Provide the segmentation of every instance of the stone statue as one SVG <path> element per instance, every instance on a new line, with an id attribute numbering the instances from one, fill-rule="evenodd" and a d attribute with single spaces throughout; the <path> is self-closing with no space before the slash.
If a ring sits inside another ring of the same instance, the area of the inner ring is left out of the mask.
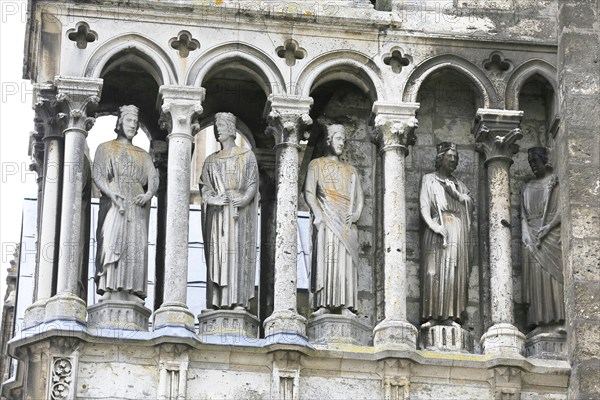
<path id="1" fill-rule="evenodd" d="M 452 175 L 458 164 L 458 152 L 454 143 L 444 142 L 438 144 L 435 165 L 436 171 L 423 176 L 420 191 L 420 213 L 426 225 L 423 233 L 421 258 L 422 270 L 421 290 L 423 330 L 440 324 L 457 326 L 461 322 L 461 314 L 466 310 L 467 302 L 468 278 L 470 266 L 469 261 L 469 236 L 473 202 L 465 184 Z"/>
<path id="2" fill-rule="evenodd" d="M 147 264 L 148 230 L 151 200 L 159 186 L 158 173 L 149 154 L 144 150 L 132 144 L 132 140 L 137 133 L 139 127 L 137 106 L 127 105 L 119 108 L 119 116 L 115 130 L 118 135 L 116 139 L 99 145 L 95 154 L 93 170 L 93 179 L 101 193 L 97 230 L 96 281 L 97 291 L 105 300 L 112 299 L 135 301 L 142 301 L 146 298 L 147 284 Z"/>
<path id="3" fill-rule="evenodd" d="M 559 189 L 557 176 L 552 173 L 552 168 L 548 161 L 548 155 L 546 149 L 542 147 L 533 147 L 528 150 L 528 159 L 535 178 L 525 184 L 522 194 L 521 210 L 522 236 L 524 247 L 524 289 L 525 303 L 529 303 L 528 314 L 528 325 L 533 327 L 562 324 L 565 319 L 565 313 L 563 293 L 563 273 L 560 231 L 561 217 L 559 206 Z"/>
<path id="4" fill-rule="evenodd" d="M 251 150 L 239 147 L 235 144 L 236 132 L 236 117 L 230 113 L 216 113 L 215 118 L 214 133 L 217 140 L 221 143 L 223 149 L 208 156 L 204 163 L 199 184 L 202 197 L 202 218 L 205 254 L 208 272 L 207 279 L 207 307 L 217 309 L 232 309 L 241 310 L 248 309 L 250 300 L 254 297 L 256 262 L 258 203 L 258 168 L 255 156 Z"/>
<path id="5" fill-rule="evenodd" d="M 314 292 L 315 308 L 314 316 L 340 311 L 342 315 L 351 316 L 356 312 L 357 298 L 357 269 L 359 264 L 358 235 L 355 223 L 360 217 L 363 207 L 363 192 L 357 170 L 352 166 L 339 160 L 339 156 L 343 153 L 345 142 L 345 131 L 343 125 L 328 125 L 326 129 L 327 154 L 310 162 L 304 190 L 305 199 L 312 213 L 314 227 L 313 236 L 313 262 L 312 287 Z"/>

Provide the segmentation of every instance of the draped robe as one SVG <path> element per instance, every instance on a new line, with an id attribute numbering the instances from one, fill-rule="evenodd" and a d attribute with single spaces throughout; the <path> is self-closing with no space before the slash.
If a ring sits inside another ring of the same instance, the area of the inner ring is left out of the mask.
<path id="1" fill-rule="evenodd" d="M 100 199 L 97 230 L 96 274 L 97 292 L 101 294 L 114 291 L 125 291 L 144 299 L 147 293 L 147 277 L 148 229 L 150 210 L 150 201 L 142 207 L 132 203 L 137 195 L 145 194 L 149 182 L 156 178 L 157 172 L 150 155 L 144 150 L 129 143 L 114 140 L 98 145 L 94 160 L 94 179 L 106 179 L 109 188 L 114 192 L 124 197 L 122 211 L 113 203 L 110 198 L 103 193 Z"/>
<path id="2" fill-rule="evenodd" d="M 249 307 L 250 300 L 254 297 L 256 266 L 256 245 L 258 205 L 258 168 L 255 156 L 251 150 L 235 146 L 228 150 L 222 150 L 207 157 L 203 166 L 200 183 L 203 203 L 202 221 L 205 255 L 207 266 L 207 307 L 226 308 L 237 306 Z M 224 195 L 235 197 L 251 195 L 250 203 L 244 207 L 234 207 L 231 203 L 223 206 L 208 204 L 209 198 Z"/>
<path id="3" fill-rule="evenodd" d="M 360 189 L 359 177 L 355 168 L 348 164 L 325 157 L 314 159 L 309 165 L 307 177 L 305 183 L 305 196 L 313 195 L 321 212 L 323 222 L 320 228 L 313 227 L 313 256 L 311 284 L 315 297 L 315 308 L 322 307 L 332 308 L 343 307 L 354 309 L 357 304 L 357 278 L 359 261 L 358 240 L 358 232 L 355 224 L 349 224 L 345 222 L 346 215 L 350 213 L 351 199 L 354 204 Z"/>
<path id="4" fill-rule="evenodd" d="M 465 203 L 453 198 L 446 191 L 441 183 L 442 178 L 436 173 L 423 175 L 420 192 L 420 206 L 422 214 L 428 213 L 434 223 L 441 224 L 447 229 L 446 247 L 443 246 L 443 237 L 426 226 L 422 236 L 421 269 L 422 277 L 421 281 L 422 319 L 426 321 L 431 319 L 440 320 L 460 320 L 462 312 L 467 309 L 468 277 L 470 266 L 469 241 L 470 223 L 470 215 L 472 204 L 471 198 Z M 468 196 L 468 189 L 460 180 L 454 180 L 455 185 L 458 192 Z"/>
<path id="5" fill-rule="evenodd" d="M 550 230 L 537 247 L 535 242 L 538 232 L 542 225 L 542 218 L 547 207 L 544 225 L 550 223 L 559 210 L 559 187 L 550 183 L 557 178 L 554 174 L 544 178 L 532 180 L 525 185 L 522 194 L 522 206 L 521 211 L 523 240 L 532 242 L 530 247 L 525 246 L 523 251 L 524 279 L 524 301 L 529 304 L 528 313 L 528 325 L 533 326 L 551 323 L 560 323 L 565 319 L 564 298 L 564 288 L 562 262 L 562 254 L 560 232 L 560 225 Z"/>

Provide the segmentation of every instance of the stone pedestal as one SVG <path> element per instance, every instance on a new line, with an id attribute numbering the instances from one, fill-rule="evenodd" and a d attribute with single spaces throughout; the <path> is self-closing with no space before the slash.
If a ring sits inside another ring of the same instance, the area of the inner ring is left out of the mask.
<path id="1" fill-rule="evenodd" d="M 310 342 L 318 344 L 346 344 L 367 346 L 371 343 L 372 328 L 363 322 L 358 317 L 330 314 L 327 314 L 308 319 L 308 334 Z"/>
<path id="2" fill-rule="evenodd" d="M 46 304 L 45 315 L 45 322 L 49 322 L 54 320 L 75 321 L 84 325 L 86 321 L 86 303 L 79 297 L 70 293 L 59 293 L 48 300 Z"/>
<path id="3" fill-rule="evenodd" d="M 561 360 L 567 360 L 567 340 L 566 332 L 546 331 L 538 328 L 529 333 L 526 337 L 525 348 L 525 356 L 535 358 Z"/>
<path id="4" fill-rule="evenodd" d="M 88 327 L 99 329 L 103 328 L 108 329 L 120 329 L 142 331 L 148 331 L 148 321 L 152 311 L 138 302 L 133 301 L 115 300 L 101 300 L 99 303 L 88 307 Z"/>
<path id="5" fill-rule="evenodd" d="M 458 325 L 437 325 L 427 329 L 422 330 L 420 339 L 422 348 L 429 350 L 440 351 L 469 352 L 473 351 L 473 338 L 471 333 Z"/>
<path id="6" fill-rule="evenodd" d="M 30 328 L 40 324 L 45 321 L 46 307 L 48 300 L 49 299 L 45 298 L 37 301 L 31 305 L 25 310 L 23 324 L 24 328 Z"/>
<path id="7" fill-rule="evenodd" d="M 522 353 L 523 345 L 525 337 L 518 329 L 511 324 L 507 323 L 500 323 L 490 327 L 480 340 L 482 348 L 484 354 L 495 354 L 507 352 L 512 353 Z"/>
<path id="8" fill-rule="evenodd" d="M 216 335 L 231 335 L 242 336 L 250 338 L 258 338 L 260 321 L 255 316 L 244 310 L 205 310 L 198 316 L 199 326 L 199 336 Z"/>

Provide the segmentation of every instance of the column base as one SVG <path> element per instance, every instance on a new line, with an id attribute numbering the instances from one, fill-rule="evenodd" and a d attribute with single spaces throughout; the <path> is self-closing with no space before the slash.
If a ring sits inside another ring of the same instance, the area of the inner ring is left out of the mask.
<path id="1" fill-rule="evenodd" d="M 389 346 L 396 346 L 411 349 L 416 349 L 417 335 L 418 332 L 416 327 L 406 321 L 385 319 L 373 329 L 374 337 L 374 347 Z"/>
<path id="2" fill-rule="evenodd" d="M 264 322 L 265 337 L 267 337 L 278 334 L 291 334 L 300 336 L 306 339 L 306 318 L 290 310 L 276 310 Z"/>
<path id="3" fill-rule="evenodd" d="M 371 343 L 372 328 L 364 323 L 356 316 L 348 316 L 332 314 L 325 314 L 313 318 L 309 318 L 308 323 L 308 336 L 310 342 L 318 344 L 348 344 L 362 346 L 367 346 Z"/>
<path id="4" fill-rule="evenodd" d="M 421 347 L 428 350 L 441 351 L 466 352 L 473 352 L 473 338 L 470 332 L 464 329 L 456 323 L 452 325 L 436 325 L 426 329 L 422 329 L 420 333 L 421 337 Z"/>
<path id="5" fill-rule="evenodd" d="M 86 325 L 86 315 L 87 313 L 85 301 L 79 297 L 70 293 L 60 293 L 47 300 L 45 316 L 45 321 L 62 320 L 70 320 Z"/>
<path id="6" fill-rule="evenodd" d="M 539 358 L 544 359 L 563 360 L 567 360 L 567 337 L 563 327 L 558 325 L 548 328 L 550 329 L 536 328 L 526 336 L 525 351 L 526 357 Z"/>
<path id="7" fill-rule="evenodd" d="M 154 312 L 153 319 L 153 329 L 156 330 L 166 326 L 177 327 L 182 327 L 194 333 L 195 318 L 191 311 L 187 307 L 184 303 L 164 303 L 159 309 Z"/>
<path id="8" fill-rule="evenodd" d="M 254 316 L 245 310 L 204 310 L 198 315 L 199 327 L 199 336 L 220 335 L 228 335 L 241 336 L 249 338 L 258 338 L 260 321 Z"/>
<path id="9" fill-rule="evenodd" d="M 148 321 L 152 311 L 138 302 L 134 301 L 116 300 L 100 300 L 99 303 L 88 307 L 88 327 L 99 329 L 120 329 L 140 331 L 148 331 Z"/>
<path id="10" fill-rule="evenodd" d="M 507 323 L 500 323 L 490 327 L 480 340 L 484 354 L 495 354 L 508 352 L 511 353 L 523 354 L 524 349 L 525 335 L 521 333 L 518 329 L 511 324 Z"/>
<path id="11" fill-rule="evenodd" d="M 49 299 L 41 299 L 32 304 L 25 310 L 24 314 L 23 327 L 26 329 L 40 324 L 44 322 L 46 317 L 46 306 Z"/>

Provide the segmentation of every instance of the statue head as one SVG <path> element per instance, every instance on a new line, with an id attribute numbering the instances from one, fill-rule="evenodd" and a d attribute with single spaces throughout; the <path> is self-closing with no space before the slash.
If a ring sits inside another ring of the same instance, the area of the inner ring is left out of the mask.
<path id="1" fill-rule="evenodd" d="M 116 125 L 115 131 L 118 135 L 123 136 L 131 140 L 137 133 L 139 126 L 139 118 L 138 120 L 139 109 L 134 105 L 124 105 L 119 108 L 119 114 Z"/>
<path id="2" fill-rule="evenodd" d="M 329 153 L 339 156 L 342 154 L 344 149 L 346 136 L 345 133 L 345 127 L 340 124 L 333 124 L 325 126 L 326 138 L 326 142 Z"/>
<path id="3" fill-rule="evenodd" d="M 533 147 L 528 149 L 528 161 L 534 175 L 539 178 L 544 177 L 547 173 L 552 171 L 552 166 L 549 159 L 547 148 L 543 147 Z"/>
<path id="4" fill-rule="evenodd" d="M 232 137 L 234 141 L 236 137 L 236 117 L 232 113 L 224 112 L 220 112 L 215 114 L 215 121 L 214 130 L 215 138 L 221 143 L 229 137 Z"/>
<path id="5" fill-rule="evenodd" d="M 449 172 L 451 173 L 455 170 L 459 160 L 456 144 L 451 142 L 445 142 L 447 141 L 437 144 L 436 148 L 435 169 L 438 170 L 441 168 L 445 168 L 450 169 Z"/>

